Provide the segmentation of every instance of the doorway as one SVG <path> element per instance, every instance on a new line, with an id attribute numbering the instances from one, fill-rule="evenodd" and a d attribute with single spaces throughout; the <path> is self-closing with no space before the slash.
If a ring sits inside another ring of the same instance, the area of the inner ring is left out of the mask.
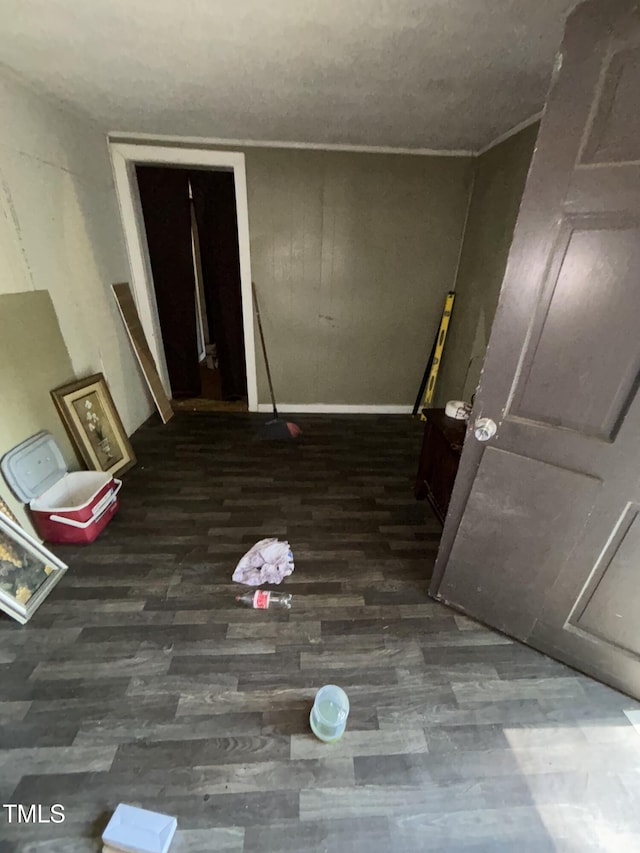
<path id="1" fill-rule="evenodd" d="M 135 170 L 145 229 L 146 241 L 174 408 L 193 410 L 247 410 L 247 392 L 235 188 L 233 174 L 230 170 L 200 170 L 137 163 Z"/>
<path id="2" fill-rule="evenodd" d="M 145 333 L 167 395 L 174 398 L 174 408 L 217 410 L 239 408 L 257 411 L 257 389 L 245 163 L 243 153 L 110 141 L 110 151 L 132 276 L 132 289 Z M 148 193 L 140 185 L 139 175 L 149 176 L 155 170 L 151 184 L 161 182 Z M 231 350 L 223 338 L 235 325 L 236 332 Z M 176 364 L 182 359 L 182 378 L 176 385 Z M 174 270 L 170 281 L 160 281 L 167 270 Z M 221 365 L 224 350 L 224 383 Z"/>

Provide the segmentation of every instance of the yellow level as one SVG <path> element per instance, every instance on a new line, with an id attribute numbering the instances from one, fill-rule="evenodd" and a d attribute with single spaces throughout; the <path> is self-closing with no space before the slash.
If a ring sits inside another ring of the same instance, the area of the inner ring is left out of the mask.
<path id="1" fill-rule="evenodd" d="M 441 362 L 448 329 L 450 322 L 455 296 L 455 292 L 449 292 L 446 297 L 435 346 L 430 370 L 426 385 L 423 399 L 420 408 L 426 407 L 430 406 L 434 399 L 436 383 Z M 420 415 L 421 421 L 426 419 L 421 411 Z"/>

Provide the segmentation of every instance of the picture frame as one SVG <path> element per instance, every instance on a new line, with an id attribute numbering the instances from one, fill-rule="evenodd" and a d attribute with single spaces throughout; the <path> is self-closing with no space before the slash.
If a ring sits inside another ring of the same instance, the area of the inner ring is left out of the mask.
<path id="1" fill-rule="evenodd" d="M 60 387 L 51 391 L 52 397 L 69 435 L 81 457 L 89 469 L 101 471 L 114 475 L 123 473 L 135 464 L 136 458 L 102 373 L 98 373 Z"/>
<path id="2" fill-rule="evenodd" d="M 0 494 L 0 512 L 11 520 L 15 523 L 18 523 L 17 519 L 7 503 Z"/>
<path id="3" fill-rule="evenodd" d="M 68 566 L 30 535 L 14 520 L 0 511 L 0 610 L 21 624 L 26 624 L 62 577 Z"/>

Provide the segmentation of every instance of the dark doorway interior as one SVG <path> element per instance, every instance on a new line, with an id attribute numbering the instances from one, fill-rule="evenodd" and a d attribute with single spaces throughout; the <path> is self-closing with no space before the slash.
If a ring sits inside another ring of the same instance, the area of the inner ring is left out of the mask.
<path id="1" fill-rule="evenodd" d="M 234 173 L 227 171 L 210 171 L 138 165 L 136 171 L 164 349 L 174 403 L 177 408 L 215 408 L 216 404 L 226 408 L 232 403 L 246 409 L 247 391 Z"/>

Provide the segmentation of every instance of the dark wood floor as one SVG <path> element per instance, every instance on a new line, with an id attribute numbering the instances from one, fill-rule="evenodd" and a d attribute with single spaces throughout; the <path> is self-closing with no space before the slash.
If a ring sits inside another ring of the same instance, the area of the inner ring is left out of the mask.
<path id="1" fill-rule="evenodd" d="M 0 803 L 63 803 L 67 822 L 57 826 L 11 826 L 0 812 L 0 853 L 87 853 L 100 849 L 95 841 L 120 800 L 176 815 L 180 826 L 172 852 L 365 851 L 617 851 L 640 851 L 640 738 L 624 711 L 638 709 L 638 704 L 427 599 L 426 589 L 440 531 L 425 505 L 413 501 L 412 484 L 420 441 L 420 426 L 406 418 L 299 417 L 305 434 L 300 443 L 280 445 L 252 440 L 260 420 L 243 415 L 178 414 L 166 428 L 152 420 L 133 438 L 140 464 L 126 476 L 121 513 L 93 547 L 60 549 L 72 567 L 26 629 L 0 618 Z M 291 613 L 249 611 L 236 606 L 230 576 L 238 557 L 256 540 L 268 535 L 286 536 L 293 547 L 297 570 L 284 586 L 295 595 Z M 352 709 L 345 738 L 330 747 L 315 740 L 307 726 L 313 691 L 329 681 L 347 689 Z"/>

